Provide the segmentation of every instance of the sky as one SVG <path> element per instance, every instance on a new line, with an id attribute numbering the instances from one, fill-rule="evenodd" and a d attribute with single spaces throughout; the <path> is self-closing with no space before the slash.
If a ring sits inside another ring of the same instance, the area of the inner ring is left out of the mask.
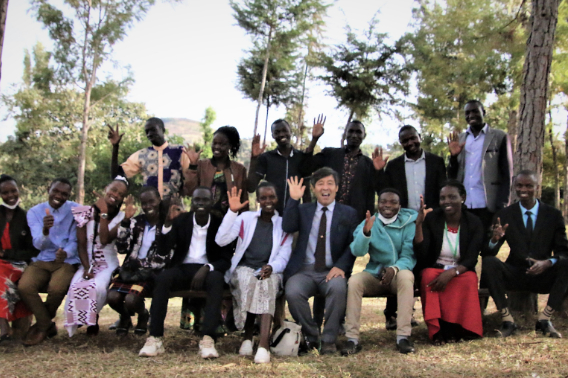
<path id="1" fill-rule="evenodd" d="M 160 1 L 150 9 L 142 21 L 136 23 L 128 32 L 126 38 L 115 46 L 111 61 L 104 66 L 100 78 L 111 76 L 118 78 L 125 77 L 130 69 L 135 79 L 128 100 L 145 103 L 149 114 L 162 118 L 186 118 L 198 121 L 202 119 L 206 108 L 210 106 L 216 111 L 217 119 L 212 128 L 228 125 L 237 126 L 242 137 L 252 137 L 257 103 L 244 98 L 236 88 L 237 77 L 236 68 L 238 63 L 252 45 L 251 38 L 236 24 L 228 0 L 185 0 L 177 4 Z M 413 0 L 388 1 L 336 0 L 329 9 L 326 21 L 325 42 L 330 45 L 344 42 L 346 25 L 360 32 L 367 27 L 370 20 L 378 12 L 379 32 L 387 33 L 393 41 L 409 30 Z M 38 40 L 49 50 L 53 45 L 47 33 L 29 10 L 29 1 L 21 0 L 9 3 L 3 52 L 1 94 L 14 93 L 14 85 L 22 80 L 24 49 L 31 50 Z M 320 146 L 339 146 L 342 128 L 348 116 L 346 111 L 337 108 L 336 99 L 326 94 L 326 86 L 318 81 L 308 82 L 307 121 L 322 113 L 327 116 L 325 133 L 319 142 Z M 396 141 L 398 122 L 385 117 L 373 117 L 373 121 L 367 124 L 367 144 L 384 145 Z M 0 109 L 0 142 L 14 133 L 14 119 L 6 119 L 6 109 Z M 269 122 L 285 116 L 285 108 L 270 109 Z M 260 114 L 265 114 L 265 107 Z"/>

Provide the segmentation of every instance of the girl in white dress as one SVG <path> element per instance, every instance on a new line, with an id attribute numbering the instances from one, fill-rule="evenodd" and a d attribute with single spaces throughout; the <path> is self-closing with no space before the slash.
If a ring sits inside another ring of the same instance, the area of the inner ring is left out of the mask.
<path id="1" fill-rule="evenodd" d="M 71 281 L 64 309 L 64 325 L 68 332 L 70 337 L 74 335 L 79 326 L 87 325 L 87 335 L 97 335 L 99 330 L 98 321 L 98 315 L 102 307 L 106 304 L 108 287 L 114 270 L 119 266 L 119 262 L 114 242 L 118 227 L 125 214 L 119 210 L 128 190 L 128 181 L 119 176 L 105 188 L 104 196 L 97 193 L 94 193 L 99 197 L 94 206 L 83 206 L 73 209 L 74 216 L 77 223 L 78 253 L 81 261 L 81 265 Z"/>

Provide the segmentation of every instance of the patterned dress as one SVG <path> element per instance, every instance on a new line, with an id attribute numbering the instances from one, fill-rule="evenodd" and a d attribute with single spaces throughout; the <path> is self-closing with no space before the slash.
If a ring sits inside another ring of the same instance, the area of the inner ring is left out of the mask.
<path id="1" fill-rule="evenodd" d="M 82 265 L 75 274 L 71 282 L 64 309 L 64 325 L 68 332 L 70 337 L 74 335 L 79 325 L 93 326 L 97 324 L 97 316 L 106 303 L 108 286 L 113 272 L 119 265 L 117 253 L 114 241 L 106 245 L 101 245 L 98 230 L 95 237 L 95 226 L 99 227 L 99 223 L 91 218 L 86 225 L 87 229 L 87 248 L 91 270 L 96 276 L 92 279 L 83 279 L 85 272 Z M 109 230 L 113 229 L 116 225 L 120 223 L 124 217 L 124 212 L 119 212 L 112 220 L 109 224 Z M 75 213 L 75 219 L 79 220 L 83 214 Z M 79 222 L 78 227 L 82 227 Z"/>

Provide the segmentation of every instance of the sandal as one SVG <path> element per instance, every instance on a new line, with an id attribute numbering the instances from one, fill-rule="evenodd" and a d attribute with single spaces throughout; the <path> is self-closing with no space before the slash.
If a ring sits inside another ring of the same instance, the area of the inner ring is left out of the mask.
<path id="1" fill-rule="evenodd" d="M 139 336 L 142 335 L 146 334 L 148 327 L 148 323 L 150 316 L 150 315 L 147 309 L 146 308 L 144 312 L 138 316 L 138 321 L 135 329 L 134 330 L 134 334 Z"/>
<path id="2" fill-rule="evenodd" d="M 120 322 L 116 329 L 116 335 L 119 336 L 127 335 L 129 330 L 133 325 L 129 315 L 125 320 L 121 317 Z"/>

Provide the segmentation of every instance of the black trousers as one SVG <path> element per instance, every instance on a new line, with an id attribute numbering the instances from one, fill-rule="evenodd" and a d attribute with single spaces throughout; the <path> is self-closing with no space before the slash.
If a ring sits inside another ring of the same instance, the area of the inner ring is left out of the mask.
<path id="1" fill-rule="evenodd" d="M 543 294 L 549 293 L 547 305 L 551 307 L 555 310 L 560 310 L 565 296 L 568 289 L 568 259 L 560 259 L 551 267 L 539 275 L 530 275 L 526 274 L 527 267 L 513 266 L 500 261 L 497 257 L 489 256 L 482 259 L 482 275 L 497 308 L 500 310 L 507 307 L 506 290 L 517 290 Z"/>
<path id="2" fill-rule="evenodd" d="M 150 335 L 156 337 L 161 337 L 164 333 L 164 323 L 167 312 L 170 292 L 190 289 L 191 283 L 196 273 L 204 265 L 200 264 L 182 264 L 163 271 L 156 277 L 150 313 L 151 314 L 150 331 Z M 211 337 L 216 338 L 215 332 L 220 320 L 220 310 L 223 297 L 224 275 L 217 271 L 211 271 L 207 275 L 204 285 L 204 289 L 207 293 L 204 321 L 201 329 L 203 334 Z"/>

